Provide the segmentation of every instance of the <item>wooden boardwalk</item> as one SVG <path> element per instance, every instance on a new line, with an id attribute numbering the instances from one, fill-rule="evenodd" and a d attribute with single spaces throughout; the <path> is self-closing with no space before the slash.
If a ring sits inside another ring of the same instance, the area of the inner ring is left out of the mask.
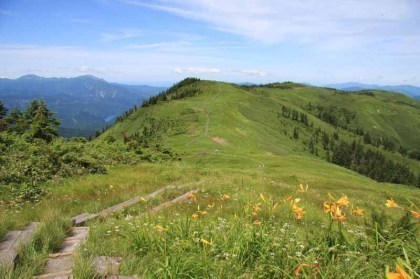
<path id="1" fill-rule="evenodd" d="M 44 273 L 43 275 L 32 277 L 35 279 L 66 279 L 73 278 L 72 273 L 73 263 L 74 259 L 74 255 L 77 247 L 81 245 L 87 238 L 89 231 L 89 227 L 73 227 L 71 236 L 65 238 L 58 252 L 50 255 L 46 263 Z"/>
<path id="2" fill-rule="evenodd" d="M 85 242 L 89 233 L 89 227 L 78 227 L 87 221 L 99 217 L 105 218 L 110 214 L 133 205 L 141 201 L 153 198 L 167 190 L 172 190 L 181 189 L 190 184 L 200 184 L 201 182 L 196 183 L 191 183 L 179 186 L 170 185 L 159 189 L 150 194 L 143 196 L 138 196 L 108 208 L 103 210 L 96 214 L 87 213 L 83 213 L 72 218 L 71 219 L 73 225 L 70 237 L 65 238 L 57 253 L 50 255 L 46 263 L 43 275 L 32 277 L 35 279 L 69 279 L 73 278 L 72 271 L 76 248 Z M 21 231 L 12 231 L 7 233 L 0 245 L 0 266 L 4 266 L 14 268 L 14 262 L 17 257 L 20 248 L 28 244 L 31 240 L 39 227 L 40 223 L 33 222 Z M 136 276 L 121 276 L 117 275 L 119 266 L 122 259 L 105 257 L 97 257 L 94 262 L 94 267 L 102 278 L 113 279 L 136 279 Z M 143 214 L 149 214 L 154 213 L 169 207 L 174 204 L 186 200 L 198 190 L 192 190 L 172 200 L 163 203 L 147 211 Z"/>
<path id="3" fill-rule="evenodd" d="M 167 190 L 174 190 L 181 189 L 193 183 L 189 183 L 184 185 L 179 186 L 169 185 L 165 187 L 159 189 L 150 194 L 143 196 L 138 196 L 103 210 L 96 214 L 87 213 L 83 213 L 72 218 L 71 219 L 73 225 L 76 226 L 83 225 L 87 221 L 91 220 L 98 217 L 105 217 L 114 212 L 119 211 L 138 203 L 142 200 L 147 200 L 155 197 L 163 192 Z M 194 184 L 200 184 L 200 182 Z"/>
<path id="4" fill-rule="evenodd" d="M 37 231 L 41 223 L 33 222 L 28 225 L 24 230 L 20 231 L 11 231 L 7 233 L 0 244 L 0 266 L 4 266 L 9 268 L 13 268 L 15 259 L 17 258 L 19 250 L 23 247 L 30 243 L 34 235 Z"/>

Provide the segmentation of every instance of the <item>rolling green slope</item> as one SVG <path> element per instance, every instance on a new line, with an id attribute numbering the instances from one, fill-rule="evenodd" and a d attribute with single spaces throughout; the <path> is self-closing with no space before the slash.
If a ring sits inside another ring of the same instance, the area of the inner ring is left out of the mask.
<path id="1" fill-rule="evenodd" d="M 103 142 L 123 141 L 120 145 L 141 156 L 144 147 L 158 148 L 161 155 L 167 146 L 178 152 L 182 160 L 147 163 L 143 162 L 131 166 L 121 165 L 110 167 L 107 174 L 78 177 L 48 184 L 48 196 L 38 204 L 25 203 L 19 208 L 0 210 L 0 225 L 11 230 L 35 219 L 50 224 L 55 230 L 45 230 L 39 237 L 48 247 L 24 253 L 15 273 L 0 272 L 11 278 L 29 278 L 40 273 L 46 258 L 61 241 L 53 241 L 64 234 L 66 219 L 85 212 L 94 213 L 136 196 L 144 196 L 167 185 L 185 185 L 178 190 L 166 192 L 157 198 L 147 200 L 105 218 L 86 222 L 90 229 L 89 238 L 75 258 L 74 278 L 95 278 L 91 260 L 98 256 L 122 257 L 120 275 L 136 275 L 140 278 L 384 278 L 387 271 L 395 271 L 396 263 L 414 278 L 420 274 L 418 219 L 420 200 L 420 190 L 412 186 L 376 181 L 356 172 L 353 166 L 347 168 L 331 163 L 338 146 L 349 143 L 370 152 L 381 154 L 388 160 L 405 166 L 418 177 L 420 170 L 419 162 L 399 153 L 400 147 L 409 151 L 418 150 L 419 126 L 419 103 L 400 96 L 377 91 L 345 94 L 338 91 L 289 83 L 273 84 L 262 87 L 243 87 L 226 83 L 188 79 L 155 98 L 149 99 L 141 109 L 134 109 L 119 117 L 117 122 L 92 143 L 100 147 Z M 175 204 L 163 211 L 149 214 L 148 210 L 190 190 L 198 190 L 187 202 Z M 365 143 L 365 131 L 374 139 L 385 137 L 394 144 L 395 150 L 380 144 Z M 340 208 L 343 219 L 338 219 L 338 210 L 325 212 L 325 204 Z M 327 150 L 323 146 L 328 135 Z M 383 171 L 380 165 L 372 170 Z"/>
<path id="2" fill-rule="evenodd" d="M 99 139 L 104 139 L 111 136 L 121 139 L 123 131 L 129 135 L 140 134 L 143 128 L 148 125 L 147 118 L 161 119 L 166 132 L 162 134 L 165 143 L 175 149 L 189 162 L 210 166 L 239 167 L 260 167 L 299 156 L 304 161 L 308 156 L 315 157 L 308 149 L 308 144 L 317 129 L 330 135 L 337 134 L 340 139 L 348 142 L 357 141 L 368 150 L 377 151 L 389 158 L 410 168 L 414 174 L 420 173 L 419 163 L 395 151 L 384 150 L 383 145 L 363 144 L 363 136 L 355 133 L 356 129 L 368 132 L 372 138 L 388 138 L 395 146 L 395 150 L 399 147 L 409 150 L 420 150 L 420 103 L 402 95 L 373 91 L 358 93 L 345 93 L 331 89 L 311 87 L 294 84 L 277 84 L 261 87 L 241 87 L 226 83 L 206 81 L 199 81 L 192 85 L 199 90 L 194 96 L 171 100 L 170 93 L 166 101 L 159 101 L 155 104 L 143 108 L 131 114 L 104 133 Z M 332 107 L 342 109 L 346 113 L 354 115 L 346 128 L 336 127 L 320 119 L 313 107 L 321 106 L 327 111 Z M 283 106 L 307 115 L 309 125 L 284 117 L 280 114 Z M 318 155 L 317 161 L 327 158 L 319 140 L 315 145 Z M 293 138 L 295 128 L 298 132 L 298 139 Z"/>

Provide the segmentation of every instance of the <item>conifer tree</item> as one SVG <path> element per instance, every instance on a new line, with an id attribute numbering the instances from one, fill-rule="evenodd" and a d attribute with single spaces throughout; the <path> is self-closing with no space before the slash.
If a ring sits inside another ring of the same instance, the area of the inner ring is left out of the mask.
<path id="1" fill-rule="evenodd" d="M 44 101 L 38 101 L 34 100 L 36 101 L 32 101 L 24 115 L 28 122 L 30 128 L 29 132 L 32 138 L 39 138 L 49 142 L 53 140 L 53 138 L 58 136 L 58 127 L 60 123 L 59 119 L 54 118 L 54 113 L 49 110 L 46 105 Z"/>
<path id="2" fill-rule="evenodd" d="M 6 116 L 7 112 L 7 109 L 6 108 L 0 100 L 0 119 L 2 119 Z"/>

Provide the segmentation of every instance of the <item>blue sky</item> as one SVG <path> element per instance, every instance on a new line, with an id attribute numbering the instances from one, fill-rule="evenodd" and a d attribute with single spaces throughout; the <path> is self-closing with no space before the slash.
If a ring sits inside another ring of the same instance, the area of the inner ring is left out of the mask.
<path id="1" fill-rule="evenodd" d="M 71 1 L 35 0 L 0 0 L 0 77 L 14 78 L 26 74 L 35 74 L 48 77 L 67 77 L 90 74 L 112 81 L 130 83 L 169 84 L 188 76 L 196 76 L 201 78 L 237 82 L 268 82 L 289 80 L 317 84 L 325 84 L 352 81 L 381 84 L 407 84 L 420 85 L 420 0 L 296 0 L 292 1 L 272 0 L 148 0 L 75 0 Z"/>

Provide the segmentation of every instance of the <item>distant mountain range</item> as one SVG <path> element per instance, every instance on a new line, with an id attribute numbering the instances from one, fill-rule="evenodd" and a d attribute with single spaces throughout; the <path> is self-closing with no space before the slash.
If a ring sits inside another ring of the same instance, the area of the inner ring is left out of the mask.
<path id="1" fill-rule="evenodd" d="M 100 130 L 113 122 L 117 116 L 135 105 L 140 105 L 143 100 L 166 89 L 162 87 L 155 87 L 144 85 L 127 85 L 114 83 L 110 83 L 102 79 L 89 75 L 81 76 L 73 78 L 45 78 L 34 75 L 26 75 L 16 79 L 0 79 L 0 99 L 9 110 L 15 107 L 23 109 L 34 99 L 43 99 L 51 110 L 57 113 L 56 115 L 61 121 L 60 134 L 64 136 L 89 136 L 95 134 L 95 131 Z"/>
<path id="2" fill-rule="evenodd" d="M 326 85 L 324 86 L 337 89 L 345 91 L 357 91 L 371 89 L 389 91 L 401 93 L 414 98 L 419 99 L 420 99 L 420 87 L 409 85 L 386 86 L 382 86 L 373 84 L 366 84 L 355 82 L 349 82 L 345 83 L 333 84 Z"/>

